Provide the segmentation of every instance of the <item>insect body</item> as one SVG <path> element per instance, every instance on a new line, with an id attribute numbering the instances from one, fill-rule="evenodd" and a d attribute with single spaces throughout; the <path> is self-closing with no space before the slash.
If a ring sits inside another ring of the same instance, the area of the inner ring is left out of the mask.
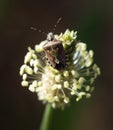
<path id="1" fill-rule="evenodd" d="M 55 38 L 53 34 L 54 33 L 48 33 L 47 38 L 47 42 L 44 46 L 44 48 L 45 56 L 48 62 L 52 67 L 57 69 L 60 70 L 65 68 L 66 64 L 65 50 L 64 49 L 61 41 L 56 39 Z"/>

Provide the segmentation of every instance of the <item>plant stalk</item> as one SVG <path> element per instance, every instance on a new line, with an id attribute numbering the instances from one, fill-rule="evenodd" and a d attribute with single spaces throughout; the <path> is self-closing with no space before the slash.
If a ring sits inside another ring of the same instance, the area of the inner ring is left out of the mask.
<path id="1" fill-rule="evenodd" d="M 47 104 L 45 108 L 44 114 L 42 120 L 40 128 L 40 130 L 50 130 L 51 129 L 52 117 L 53 113 L 53 109 L 50 104 Z"/>

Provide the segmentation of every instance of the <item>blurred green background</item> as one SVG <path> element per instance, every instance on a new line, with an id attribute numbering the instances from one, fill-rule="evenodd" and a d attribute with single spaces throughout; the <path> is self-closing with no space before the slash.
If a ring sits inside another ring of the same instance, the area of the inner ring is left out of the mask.
<path id="1" fill-rule="evenodd" d="M 34 47 L 35 44 L 46 38 L 46 36 L 34 31 L 30 29 L 31 26 L 35 27 L 39 30 L 40 29 L 47 33 L 51 31 L 56 23 L 59 17 L 62 17 L 62 21 L 57 27 L 56 33 L 64 32 L 67 28 L 77 30 L 78 32 L 78 39 L 88 44 L 88 48 L 95 50 L 95 59 L 96 63 L 100 66 L 102 73 L 100 77 L 96 81 L 95 86 L 95 90 L 93 94 L 91 99 L 87 100 L 85 99 L 77 103 L 76 103 L 74 98 L 71 106 L 65 109 L 65 111 L 55 110 L 52 125 L 52 130 L 113 130 L 113 69 L 113 16 L 113 0 L 66 0 L 26 0 L 0 0 L 0 71 L 1 75 L 0 80 L 0 88 L 1 92 L 0 97 L 1 101 L 0 106 L 1 111 L 0 118 L 0 130 L 38 130 L 40 124 L 44 109 L 44 105 L 37 100 L 37 95 L 28 91 L 29 90 L 20 86 L 21 79 L 19 75 L 19 69 L 23 61 L 24 56 L 27 51 L 28 46 Z"/>

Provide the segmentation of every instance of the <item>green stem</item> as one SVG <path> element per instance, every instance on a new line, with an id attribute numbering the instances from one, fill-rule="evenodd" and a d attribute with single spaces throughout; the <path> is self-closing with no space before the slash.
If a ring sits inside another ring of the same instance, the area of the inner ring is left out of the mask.
<path id="1" fill-rule="evenodd" d="M 44 114 L 43 117 L 40 128 L 40 130 L 50 130 L 52 120 L 53 110 L 53 109 L 50 104 L 47 104 L 45 108 Z"/>

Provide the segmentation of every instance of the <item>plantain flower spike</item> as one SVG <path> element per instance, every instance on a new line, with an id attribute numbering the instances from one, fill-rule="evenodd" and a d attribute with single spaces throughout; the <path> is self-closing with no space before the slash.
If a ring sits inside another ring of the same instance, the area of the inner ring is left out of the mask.
<path id="1" fill-rule="evenodd" d="M 88 98 L 91 97 L 91 94 L 94 89 L 93 84 L 98 75 L 100 75 L 100 68 L 93 62 L 93 58 L 94 54 L 93 50 L 87 50 L 87 44 L 82 42 L 77 41 L 77 32 L 72 30 L 72 32 L 68 29 L 63 33 L 59 35 L 53 35 L 53 39 L 43 41 L 39 44 L 35 45 L 35 46 L 34 50 L 29 47 L 28 46 L 28 51 L 24 59 L 24 63 L 20 68 L 20 76 L 22 76 L 22 80 L 21 84 L 23 87 L 27 87 L 31 92 L 33 92 L 37 93 L 38 99 L 42 101 L 44 103 L 49 103 L 51 104 L 53 108 L 63 108 L 68 104 L 70 103 L 70 99 L 74 96 L 76 100 L 77 101 L 78 101 L 84 97 Z"/>

